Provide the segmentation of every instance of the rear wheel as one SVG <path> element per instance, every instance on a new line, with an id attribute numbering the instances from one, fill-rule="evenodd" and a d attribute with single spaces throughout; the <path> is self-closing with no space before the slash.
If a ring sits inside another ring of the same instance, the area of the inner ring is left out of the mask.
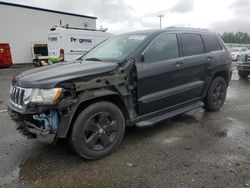
<path id="1" fill-rule="evenodd" d="M 205 101 L 205 109 L 208 111 L 218 111 L 223 105 L 225 101 L 226 97 L 227 89 L 227 85 L 225 79 L 221 77 L 216 77 L 212 82 L 207 93 L 207 95 Z"/>
<path id="2" fill-rule="evenodd" d="M 238 71 L 238 73 L 239 77 L 243 79 L 247 79 L 248 75 L 248 73 L 244 71 Z"/>
<path id="3" fill-rule="evenodd" d="M 71 136 L 71 140 L 74 150 L 81 156 L 87 159 L 98 159 L 107 155 L 111 153 L 118 148 L 122 140 L 124 134 L 125 128 L 125 122 L 124 117 L 121 111 L 114 103 L 104 101 L 102 102 L 93 103 L 81 112 L 76 121 L 72 130 Z"/>

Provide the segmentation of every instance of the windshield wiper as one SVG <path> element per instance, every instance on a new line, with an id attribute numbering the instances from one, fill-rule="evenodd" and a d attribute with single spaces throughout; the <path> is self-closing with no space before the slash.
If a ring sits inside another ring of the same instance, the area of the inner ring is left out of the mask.
<path id="1" fill-rule="evenodd" d="M 89 61 L 103 61 L 97 58 L 88 58 L 84 60 Z"/>

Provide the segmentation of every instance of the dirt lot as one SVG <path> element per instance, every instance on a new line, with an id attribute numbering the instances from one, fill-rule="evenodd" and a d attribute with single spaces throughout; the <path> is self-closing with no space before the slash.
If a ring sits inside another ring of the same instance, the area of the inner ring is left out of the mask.
<path id="1" fill-rule="evenodd" d="M 219 112 L 213 113 L 209 113 L 205 112 L 201 109 L 196 110 L 189 113 L 161 123 L 149 128 L 131 128 L 126 130 L 126 134 L 121 146 L 115 153 L 103 159 L 91 162 L 82 159 L 68 149 L 65 143 L 60 143 L 56 145 L 49 145 L 38 143 L 34 140 L 28 140 L 22 136 L 15 130 L 15 126 L 5 111 L 8 94 L 11 77 L 24 69 L 16 69 L 0 70 L 0 122 L 1 127 L 0 132 L 0 186 L 7 187 L 88 187 L 185 187 L 250 187 L 250 181 L 250 81 L 239 80 L 235 70 L 229 88 L 226 102 L 223 108 Z"/>

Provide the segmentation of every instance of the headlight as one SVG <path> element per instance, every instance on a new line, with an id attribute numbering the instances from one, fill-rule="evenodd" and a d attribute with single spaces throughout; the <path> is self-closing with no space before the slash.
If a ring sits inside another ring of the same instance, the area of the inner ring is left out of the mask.
<path id="1" fill-rule="evenodd" d="M 62 88 L 55 88 L 51 89 L 33 89 L 31 95 L 30 101 L 33 103 L 42 104 L 54 104 L 58 101 L 62 94 Z"/>

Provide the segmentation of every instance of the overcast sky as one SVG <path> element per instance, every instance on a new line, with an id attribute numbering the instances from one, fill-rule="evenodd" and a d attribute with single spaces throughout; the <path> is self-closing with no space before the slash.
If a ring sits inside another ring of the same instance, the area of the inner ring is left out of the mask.
<path id="1" fill-rule="evenodd" d="M 175 26 L 185 26 L 192 27 L 207 28 L 219 33 L 232 31 L 233 32 L 242 31 L 250 33 L 250 0 L 153 0 L 149 1 L 141 0 L 44 0 L 40 1 L 32 0 L 4 0 L 4 1 L 32 6 L 81 14 L 94 16 L 98 17 L 97 23 L 97 27 L 104 26 L 102 27 L 107 27 L 109 32 L 117 33 L 121 33 L 129 31 L 155 28 L 159 28 L 159 19 L 157 15 L 163 14 L 162 27 Z"/>

